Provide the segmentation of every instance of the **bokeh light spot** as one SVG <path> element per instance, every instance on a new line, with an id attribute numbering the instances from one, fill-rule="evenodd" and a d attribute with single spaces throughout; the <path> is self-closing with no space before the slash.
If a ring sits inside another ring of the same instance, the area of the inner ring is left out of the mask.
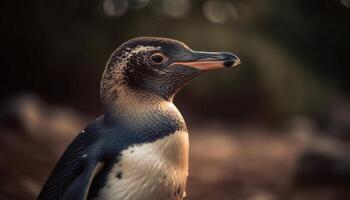
<path id="1" fill-rule="evenodd" d="M 125 14 L 127 10 L 128 6 L 128 1 L 126 0 L 105 0 L 103 4 L 103 8 L 104 12 L 107 16 L 121 16 Z"/>
<path id="2" fill-rule="evenodd" d="M 347 8 L 350 8 L 350 0 L 340 0 L 341 4 Z"/>
<path id="3" fill-rule="evenodd" d="M 236 20 L 238 17 L 237 9 L 235 7 L 231 2 L 224 0 L 217 1 L 211 0 L 209 0 L 204 3 L 203 7 L 203 11 L 206 18 L 210 21 L 214 23 L 222 24 L 230 20 Z"/>
<path id="4" fill-rule="evenodd" d="M 162 9 L 165 14 L 172 17 L 176 18 L 184 16 L 189 10 L 191 6 L 191 5 L 189 0 L 175 0 L 177 1 L 171 0 L 164 0 L 162 3 Z"/>

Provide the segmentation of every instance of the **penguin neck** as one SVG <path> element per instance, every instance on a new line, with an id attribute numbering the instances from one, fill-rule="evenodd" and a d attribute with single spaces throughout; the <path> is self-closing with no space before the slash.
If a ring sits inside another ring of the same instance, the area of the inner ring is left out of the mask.
<path id="1" fill-rule="evenodd" d="M 120 116 L 126 115 L 130 115 L 134 114 L 139 115 L 145 112 L 150 112 L 161 109 L 166 110 L 175 107 L 172 101 L 168 101 L 165 99 L 159 96 L 144 92 L 140 92 L 129 88 L 127 89 L 121 89 L 115 93 L 111 93 L 102 96 L 102 100 L 106 113 L 117 114 Z"/>
<path id="2" fill-rule="evenodd" d="M 157 126 L 161 126 L 158 123 L 168 126 L 174 126 L 174 130 L 186 130 L 186 126 L 183 118 L 181 114 L 174 104 L 173 105 L 172 99 L 167 99 L 158 95 L 150 93 L 143 91 L 139 91 L 132 89 L 125 85 L 120 85 L 114 90 L 105 90 L 101 89 L 101 98 L 104 106 L 106 118 L 113 122 L 120 122 L 125 125 L 129 125 L 134 127 Z M 101 88 L 104 86 L 101 83 Z"/>

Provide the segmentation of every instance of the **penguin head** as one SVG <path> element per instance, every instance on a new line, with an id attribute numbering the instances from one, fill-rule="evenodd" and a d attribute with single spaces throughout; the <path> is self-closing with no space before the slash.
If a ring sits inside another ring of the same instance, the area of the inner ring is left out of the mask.
<path id="1" fill-rule="evenodd" d="M 176 92 L 190 80 L 203 72 L 223 68 L 232 67 L 240 64 L 239 58 L 233 54 L 224 52 L 213 52 L 195 51 L 191 49 L 183 43 L 176 40 L 164 38 L 141 37 L 132 39 L 123 44 L 113 52 L 108 61 L 101 83 L 101 95 L 117 93 L 111 96 L 117 97 L 121 89 L 134 91 L 141 93 L 156 95 L 171 101 Z"/>

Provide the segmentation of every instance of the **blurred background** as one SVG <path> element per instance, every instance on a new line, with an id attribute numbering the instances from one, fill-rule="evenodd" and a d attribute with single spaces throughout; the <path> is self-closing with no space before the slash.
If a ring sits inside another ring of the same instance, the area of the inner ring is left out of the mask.
<path id="1" fill-rule="evenodd" d="M 267 0 L 54 0 L 33 0 L 29 1 L 3 1 L 1 7 L 1 44 L 0 155 L 0 199 L 30 200 L 35 198 L 64 149 L 83 127 L 102 113 L 99 97 L 99 83 L 106 61 L 113 50 L 128 39 L 138 36 L 162 36 L 180 40 L 197 50 L 233 52 L 241 58 L 242 64 L 234 69 L 218 71 L 202 75 L 194 80 L 177 95 L 175 102 L 187 121 L 191 143 L 189 180 L 186 200 L 238 199 L 242 200 L 350 200 L 350 81 L 349 77 L 350 39 L 350 0 L 297 0 L 289 1 Z"/>

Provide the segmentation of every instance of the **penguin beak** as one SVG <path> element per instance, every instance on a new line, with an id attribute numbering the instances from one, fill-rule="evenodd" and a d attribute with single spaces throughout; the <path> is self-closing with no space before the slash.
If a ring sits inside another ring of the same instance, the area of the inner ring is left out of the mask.
<path id="1" fill-rule="evenodd" d="M 233 67 L 239 65 L 241 62 L 239 58 L 235 55 L 230 53 L 222 52 L 209 52 L 197 51 L 193 51 L 193 54 L 192 54 L 190 59 L 186 61 L 180 62 L 176 62 L 173 64 L 178 64 L 183 65 L 197 69 L 203 71 L 207 71 L 225 68 Z"/>

